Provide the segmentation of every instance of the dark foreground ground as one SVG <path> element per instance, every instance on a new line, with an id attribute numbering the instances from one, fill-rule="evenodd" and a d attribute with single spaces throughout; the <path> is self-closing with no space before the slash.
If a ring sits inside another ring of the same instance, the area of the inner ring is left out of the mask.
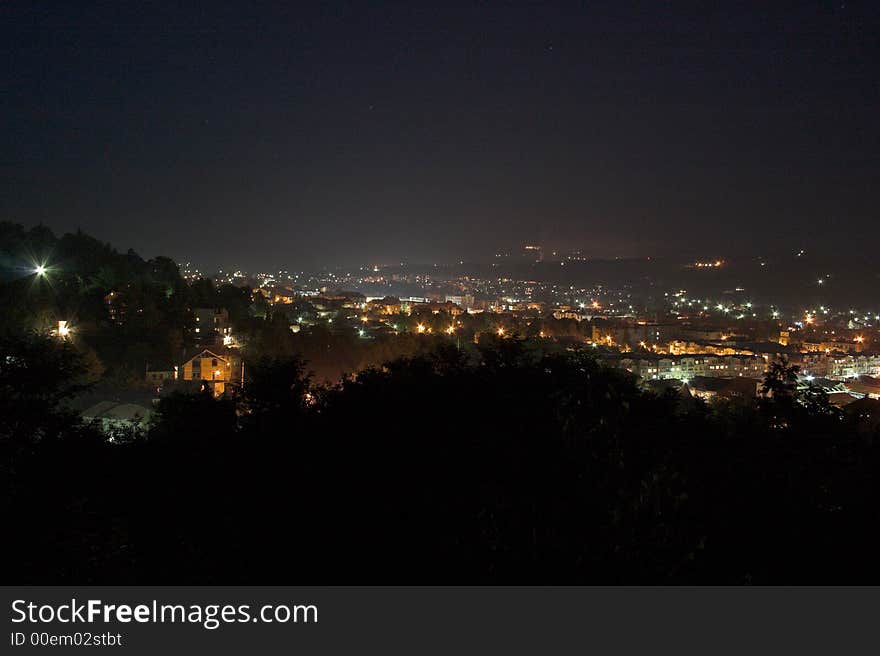
<path id="1" fill-rule="evenodd" d="M 303 584 L 480 583 L 864 583 L 880 581 L 878 522 L 880 454 L 869 414 L 842 416 L 819 394 L 795 394 L 791 371 L 779 366 L 767 378 L 773 399 L 730 402 L 715 406 L 644 392 L 628 377 L 577 354 L 544 354 L 524 343 L 508 339 L 467 354 L 451 349 L 360 374 L 357 380 L 331 390 L 312 389 L 297 361 L 263 361 L 251 367 L 249 384 L 235 399 L 217 400 L 201 395 L 173 397 L 163 402 L 149 434 L 112 444 L 59 409 L 65 392 L 64 356 L 18 346 L 23 358 L 2 366 L 2 442 L 3 580 L 10 584 L 184 584 L 207 583 Z"/>

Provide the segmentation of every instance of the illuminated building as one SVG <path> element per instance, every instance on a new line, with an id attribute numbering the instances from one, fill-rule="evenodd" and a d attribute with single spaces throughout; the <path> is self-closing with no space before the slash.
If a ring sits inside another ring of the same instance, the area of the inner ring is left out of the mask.
<path id="1" fill-rule="evenodd" d="M 445 301 L 452 303 L 465 310 L 468 310 L 474 307 L 474 296 L 465 294 L 465 295 L 445 295 Z"/>
<path id="2" fill-rule="evenodd" d="M 223 343 L 224 339 L 231 335 L 231 330 L 228 311 L 224 308 L 193 308 L 196 323 L 195 330 L 198 339 L 204 343 L 212 343 L 214 342 Z"/>
<path id="3" fill-rule="evenodd" d="M 240 382 L 243 374 L 243 367 L 240 357 L 236 355 L 220 355 L 209 350 L 203 349 L 188 359 L 178 368 L 180 381 L 203 381 L 212 391 L 216 397 L 224 393 L 228 384 Z"/>

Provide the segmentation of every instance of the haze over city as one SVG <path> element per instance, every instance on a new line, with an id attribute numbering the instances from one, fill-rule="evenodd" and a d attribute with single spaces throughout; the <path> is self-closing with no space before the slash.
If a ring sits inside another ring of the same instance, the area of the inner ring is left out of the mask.
<path id="1" fill-rule="evenodd" d="M 308 4 L 218 2 L 203 6 L 7 3 L 0 10 L 3 99 L 1 216 L 26 225 L 44 224 L 60 233 L 80 228 L 117 246 L 215 267 L 264 268 L 406 261 L 427 263 L 479 258 L 529 243 L 580 249 L 591 257 L 701 255 L 709 246 L 727 256 L 793 252 L 800 248 L 842 253 L 880 239 L 875 182 L 878 150 L 877 5 L 870 2 L 730 3 L 700 9 L 652 2 L 591 3 L 434 6 L 426 3 Z"/>

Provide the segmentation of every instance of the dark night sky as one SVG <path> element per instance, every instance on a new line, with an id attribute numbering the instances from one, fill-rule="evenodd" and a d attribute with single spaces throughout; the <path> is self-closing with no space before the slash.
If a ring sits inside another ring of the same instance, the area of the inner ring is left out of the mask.
<path id="1" fill-rule="evenodd" d="M 219 3 L 99 3 L 6 0 L 0 9 L 2 140 L 0 144 L 0 218 L 31 225 L 41 221 L 59 232 L 80 228 L 119 247 L 212 265 L 268 266 L 393 260 L 430 261 L 486 254 L 527 241 L 582 248 L 593 255 L 769 252 L 803 246 L 863 250 L 880 240 L 877 183 L 880 170 L 879 2 L 641 3 L 448 3 Z"/>

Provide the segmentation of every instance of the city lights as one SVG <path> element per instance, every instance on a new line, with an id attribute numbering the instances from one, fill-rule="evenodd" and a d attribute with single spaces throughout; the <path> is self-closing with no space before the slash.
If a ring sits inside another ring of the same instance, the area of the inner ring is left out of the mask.
<path id="1" fill-rule="evenodd" d="M 807 373 L 840 381 L 861 374 L 880 375 L 880 357 L 866 345 L 875 344 L 873 320 L 878 318 L 874 306 L 834 310 L 824 305 L 804 307 L 792 314 L 780 309 L 792 300 L 778 297 L 771 303 L 743 296 L 761 291 L 742 285 L 719 286 L 714 292 L 689 293 L 682 283 L 658 292 L 659 306 L 647 309 L 643 290 L 603 283 L 561 285 L 534 279 L 522 280 L 507 276 L 488 277 L 413 273 L 399 274 L 398 282 L 411 286 L 413 296 L 395 296 L 393 288 L 371 291 L 372 296 L 360 291 L 364 286 L 382 284 L 366 266 L 357 273 L 299 274 L 297 289 L 276 282 L 281 276 L 238 272 L 239 277 L 254 280 L 255 297 L 274 305 L 302 304 L 289 323 L 290 331 L 300 339 L 319 324 L 339 326 L 365 341 L 407 331 L 430 337 L 435 329 L 452 340 L 464 330 L 478 342 L 480 334 L 493 334 L 499 339 L 538 338 L 555 342 L 572 339 L 587 348 L 601 349 L 595 354 L 608 365 L 625 368 L 644 380 L 677 380 L 687 384 L 692 395 L 705 378 L 759 378 L 776 351 L 767 342 L 784 345 L 803 354 L 802 382 Z M 216 332 L 203 322 L 193 329 L 199 340 L 213 339 L 227 349 L 246 345 L 247 334 L 232 336 L 228 328 Z M 124 321 L 126 307 L 120 303 L 121 292 L 110 291 L 104 299 L 113 320 Z M 759 317 L 777 319 L 767 338 L 756 340 L 762 329 Z M 61 323 L 50 333 L 63 341 L 73 336 L 69 325 Z M 51 277 L 52 267 L 32 261 L 33 275 Z M 683 322 L 674 327 L 663 319 L 663 311 Z M 478 316 L 495 316 L 486 328 Z M 826 282 L 829 275 L 813 279 Z"/>
<path id="2" fill-rule="evenodd" d="M 880 577 L 880 534 L 875 534 L 880 476 L 880 222 L 877 217 L 877 74 L 872 75 L 880 2 L 740 3 L 705 13 L 676 3 L 591 3 L 587 8 L 524 3 L 359 4 L 355 7 L 234 2 L 215 12 L 194 2 L 150 12 L 139 3 L 4 3 L 5 193 L 0 221 L 0 474 L 10 583 L 72 586 L 66 599 L 24 591 L 11 604 L 10 646 L 98 646 L 98 635 L 173 645 L 185 629 L 192 653 L 237 640 L 263 653 L 315 635 L 319 605 L 336 636 L 410 645 L 408 634 L 503 654 L 546 644 L 644 655 L 667 643 L 706 645 L 714 636 L 755 645 L 754 616 L 788 643 L 853 645 L 856 624 L 870 641 L 869 600 L 795 593 L 780 603 L 771 585 L 870 585 Z M 709 623 L 657 593 L 586 617 L 583 609 L 606 594 L 475 593 L 471 586 L 730 585 L 762 586 L 745 613 L 726 613 L 706 597 Z M 312 580 L 344 585 L 339 594 L 303 589 L 265 595 L 252 587 Z M 345 589 L 362 582 L 393 586 L 389 601 Z M 157 581 L 194 586 L 178 595 L 124 585 Z M 106 605 L 90 584 L 122 583 Z M 217 604 L 210 586 L 244 585 Z M 418 583 L 455 583 L 443 599 Z"/>

